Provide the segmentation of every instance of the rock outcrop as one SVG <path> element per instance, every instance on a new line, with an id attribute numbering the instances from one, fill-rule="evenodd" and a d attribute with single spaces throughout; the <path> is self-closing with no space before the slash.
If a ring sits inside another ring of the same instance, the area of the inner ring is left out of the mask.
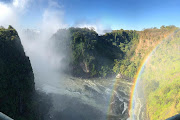
<path id="1" fill-rule="evenodd" d="M 33 72 L 29 58 L 25 54 L 21 41 L 16 30 L 11 26 L 9 26 L 8 29 L 3 28 L 0 28 L 0 111 L 14 119 L 22 120 L 26 118 L 30 118 L 33 112 L 32 109 L 32 97 L 35 91 L 34 75 Z"/>

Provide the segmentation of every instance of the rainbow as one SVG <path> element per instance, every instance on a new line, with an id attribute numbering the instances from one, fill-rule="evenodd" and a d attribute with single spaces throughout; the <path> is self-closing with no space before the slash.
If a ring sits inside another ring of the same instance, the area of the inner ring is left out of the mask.
<path id="1" fill-rule="evenodd" d="M 144 59 L 141 63 L 139 69 L 138 69 L 133 81 L 133 83 L 131 89 L 130 99 L 129 104 L 129 109 L 128 107 L 129 111 L 133 109 L 133 101 L 134 101 L 133 97 L 135 93 L 135 91 L 138 81 L 139 80 L 142 73 L 146 64 L 149 60 L 151 56 L 154 52 L 158 48 L 159 44 L 144 58 Z M 114 95 L 117 93 L 113 92 L 117 89 L 118 85 L 120 79 L 116 79 L 116 80 L 113 87 L 112 91 L 112 95 L 110 100 L 110 104 L 108 109 L 108 113 L 110 113 L 110 111 L 112 108 L 113 107 L 111 103 L 113 101 L 114 97 Z M 108 116 L 107 119 L 108 120 L 109 120 Z"/>
<path id="2" fill-rule="evenodd" d="M 166 38 L 168 38 L 178 31 L 179 30 L 176 30 L 174 31 L 168 36 L 164 39 L 159 42 L 152 50 L 153 51 L 149 52 L 148 56 L 147 54 L 146 56 L 141 63 L 138 70 L 137 71 L 137 72 L 134 78 L 132 88 L 131 86 L 131 91 L 129 105 L 130 117 L 132 117 L 131 119 L 134 119 L 132 118 L 134 117 L 130 115 L 133 113 L 131 113 L 133 109 L 134 106 L 133 105 L 135 100 L 134 99 L 135 92 L 137 85 L 142 73 L 143 73 L 145 66 L 150 59 L 152 55 L 162 43 L 166 40 L 168 39 Z"/>
<path id="3" fill-rule="evenodd" d="M 129 103 L 129 111 L 133 110 L 134 98 L 135 90 L 137 86 L 137 84 L 143 71 L 144 71 L 145 66 L 150 59 L 152 55 L 156 50 L 159 46 L 165 39 L 162 40 L 153 48 L 151 52 L 148 52 L 150 53 L 146 55 L 146 56 L 141 63 L 134 78 L 133 83 L 131 89 L 131 91 Z M 108 109 L 108 113 L 110 113 L 110 111 L 113 106 L 111 104 L 112 100 L 113 101 L 115 93 L 114 90 L 116 90 L 118 86 L 119 79 L 116 79 L 113 87 L 112 94 L 110 101 L 109 107 Z M 176 29 L 174 32 L 167 37 L 165 38 L 167 38 L 177 31 Z M 134 119 L 131 117 L 134 117 L 130 115 L 131 118 L 129 119 Z M 109 119 L 108 117 L 107 119 Z"/>
<path id="4" fill-rule="evenodd" d="M 156 46 L 154 50 L 153 48 L 153 51 L 148 54 L 141 63 L 139 69 L 138 69 L 133 81 L 133 85 L 132 85 L 130 97 L 129 106 L 129 111 L 133 110 L 133 107 L 134 97 L 133 97 L 135 93 L 135 90 L 137 86 L 137 84 L 143 71 L 144 71 L 145 66 L 151 57 L 152 53 L 155 51 L 158 46 Z M 133 117 L 132 115 L 131 117 Z"/>

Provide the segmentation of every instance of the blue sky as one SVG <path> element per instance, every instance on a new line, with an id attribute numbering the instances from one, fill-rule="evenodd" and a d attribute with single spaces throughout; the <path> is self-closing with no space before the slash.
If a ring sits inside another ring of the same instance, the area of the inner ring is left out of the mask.
<path id="1" fill-rule="evenodd" d="M 21 16 L 21 22 L 23 26 L 30 27 L 35 27 L 41 20 L 43 16 L 44 11 L 48 9 L 48 10 L 53 11 L 61 11 L 62 15 L 58 16 L 63 22 L 69 26 L 74 26 L 81 23 L 88 24 L 101 24 L 101 26 L 105 26 L 104 29 L 131 29 L 142 30 L 143 28 L 158 27 L 165 25 L 173 25 L 180 26 L 180 0 L 27 0 L 30 1 L 25 9 L 26 12 Z M 0 0 L 1 1 L 7 4 L 13 2 L 13 0 Z M 24 1 L 20 0 L 18 1 Z"/>

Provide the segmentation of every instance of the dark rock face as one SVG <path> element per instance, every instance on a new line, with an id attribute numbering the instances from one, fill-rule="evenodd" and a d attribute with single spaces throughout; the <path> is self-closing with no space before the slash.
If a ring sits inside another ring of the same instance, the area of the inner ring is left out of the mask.
<path id="1" fill-rule="evenodd" d="M 32 104 L 32 94 L 33 96 L 35 90 L 34 83 L 34 76 L 30 62 L 29 58 L 26 56 L 22 45 L 20 39 L 16 30 L 10 26 L 9 27 L 8 29 L 0 28 L 0 111 L 13 118 L 13 119 L 17 119 L 19 120 L 30 117 L 30 115 L 33 111 L 31 110 Z"/>

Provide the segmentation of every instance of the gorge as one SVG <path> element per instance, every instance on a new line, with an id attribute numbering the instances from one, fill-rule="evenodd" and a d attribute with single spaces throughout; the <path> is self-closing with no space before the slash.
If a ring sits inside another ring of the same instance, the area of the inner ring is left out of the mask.
<path id="1" fill-rule="evenodd" d="M 152 50 L 165 39 L 173 33 L 172 39 L 176 42 L 166 42 L 163 46 L 173 45 L 177 44 L 176 54 L 178 54 L 179 38 L 179 31 L 174 34 L 179 28 L 172 26 L 163 26 L 160 28 L 152 28 L 141 31 L 129 30 L 114 30 L 103 35 L 98 35 L 95 30 L 88 28 L 74 28 L 60 29 L 55 33 L 49 36 L 47 36 L 40 31 L 27 30 L 17 31 L 10 25 L 8 29 L 0 28 L 0 63 L 1 67 L 0 72 L 1 76 L 0 97 L 1 102 L 0 107 L 0 111 L 16 120 L 60 120 L 58 119 L 67 120 L 107 120 L 122 120 L 131 119 L 130 105 L 132 88 L 135 84 L 133 80 L 141 67 L 141 65 Z M 157 81 L 164 81 L 161 79 L 170 77 L 176 79 L 171 88 L 168 86 L 162 86 L 162 91 L 169 93 L 174 90 L 177 99 L 173 102 L 169 97 L 157 96 L 150 96 L 154 99 L 158 98 L 164 101 L 172 101 L 173 104 L 168 105 L 175 111 L 165 117 L 167 118 L 180 112 L 179 109 L 179 93 L 173 89 L 175 84 L 179 82 L 179 69 L 178 56 L 170 56 L 169 58 L 161 58 L 162 61 L 172 64 L 174 71 L 169 71 L 163 67 L 164 73 L 166 72 L 170 75 L 168 76 L 153 78 L 150 73 L 155 74 L 151 71 L 145 72 L 143 77 L 142 84 L 147 85 L 147 90 L 152 88 L 154 92 L 158 92 L 161 93 L 161 88 L 156 87 Z M 154 115 L 151 110 L 151 106 L 155 103 L 148 102 L 144 107 L 137 108 L 135 114 L 140 118 L 132 118 L 135 119 L 157 119 L 161 118 L 161 113 Z M 166 56 L 166 53 L 162 54 L 156 52 L 157 56 L 151 59 L 158 59 L 157 55 Z M 152 60 L 154 65 L 158 66 L 156 60 Z M 149 68 L 160 71 L 158 68 L 154 69 L 153 65 Z M 175 87 L 179 91 L 179 83 Z M 143 103 L 139 101 L 139 106 L 143 106 Z M 136 98 L 138 102 L 142 96 Z M 161 66 L 166 64 L 162 62 Z M 157 104 L 163 105 L 163 102 Z M 144 77 L 148 74 L 148 78 Z M 169 62 L 174 60 L 174 63 Z M 149 108 L 145 110 L 147 106 Z M 165 90 L 167 87 L 168 91 Z M 158 51 L 163 51 L 163 49 Z"/>

